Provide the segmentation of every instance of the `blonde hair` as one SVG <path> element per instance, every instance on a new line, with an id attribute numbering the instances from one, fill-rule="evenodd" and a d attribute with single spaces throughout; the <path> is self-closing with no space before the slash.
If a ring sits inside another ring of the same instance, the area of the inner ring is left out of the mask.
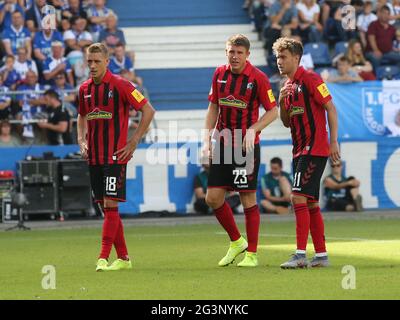
<path id="1" fill-rule="evenodd" d="M 356 39 L 352 39 L 349 43 L 348 48 L 346 53 L 346 57 L 351 65 L 360 64 L 365 64 L 366 62 L 366 60 L 363 53 L 359 54 L 361 55 L 355 53 L 354 48 L 354 47 L 358 42 L 360 45 L 362 49 L 362 45 L 360 41 Z"/>
<path id="2" fill-rule="evenodd" d="M 108 48 L 105 44 L 101 43 L 92 43 L 87 49 L 87 53 L 100 53 L 106 58 L 110 57 L 109 56 L 109 52 Z"/>
<path id="3" fill-rule="evenodd" d="M 276 56 L 277 56 L 279 52 L 281 52 L 285 50 L 287 50 L 293 55 L 297 55 L 301 58 L 303 54 L 303 46 L 301 42 L 297 40 L 291 38 L 285 37 L 280 37 L 273 45 L 273 51 Z"/>

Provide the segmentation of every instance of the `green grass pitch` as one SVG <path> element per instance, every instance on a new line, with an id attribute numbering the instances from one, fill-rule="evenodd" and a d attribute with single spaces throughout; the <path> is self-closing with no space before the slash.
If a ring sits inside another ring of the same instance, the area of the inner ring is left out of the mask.
<path id="1" fill-rule="evenodd" d="M 349 220 L 330 221 L 326 223 L 327 244 L 332 267 L 324 269 L 292 270 L 281 270 L 278 265 L 287 260 L 294 249 L 294 222 L 279 222 L 263 223 L 260 229 L 259 256 L 260 266 L 254 269 L 240 269 L 234 264 L 223 268 L 217 267 L 217 262 L 226 252 L 228 240 L 219 225 L 193 225 L 150 227 L 146 226 L 125 228 L 125 232 L 129 250 L 134 262 L 133 270 L 110 273 L 96 273 L 94 265 L 99 251 L 101 230 L 97 228 L 85 229 L 15 232 L 0 232 L 0 299 L 196 299 L 400 299 L 400 220 L 362 220 Z M 43 265 L 54 265 L 56 272 L 56 289 L 42 289 Z M 342 289 L 342 281 L 346 275 L 341 272 L 345 265 L 354 266 L 356 272 L 355 289 Z M 312 255 L 312 244 L 310 240 L 308 256 Z M 245 226 L 239 225 L 243 232 Z"/>

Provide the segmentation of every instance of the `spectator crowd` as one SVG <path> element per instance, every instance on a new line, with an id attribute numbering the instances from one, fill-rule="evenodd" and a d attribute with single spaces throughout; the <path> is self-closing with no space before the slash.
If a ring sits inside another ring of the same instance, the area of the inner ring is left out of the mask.
<path id="1" fill-rule="evenodd" d="M 126 42 L 123 31 L 118 28 L 118 17 L 106 4 L 106 0 L 5 0 L 0 2 L 0 122 L 10 122 L 10 120 L 20 120 L 19 125 L 12 125 L 13 138 L 4 141 L 1 145 L 39 144 L 68 144 L 75 141 L 67 136 L 73 134 L 71 120 L 77 115 L 77 90 L 80 84 L 88 78 L 89 72 L 85 57 L 86 47 L 95 42 L 103 42 L 111 49 L 110 68 L 113 73 L 118 74 L 135 83 L 139 90 L 148 96 L 143 84 L 143 79 L 135 75 L 134 66 L 134 53 L 126 49 Z M 58 118 L 69 125 L 57 125 Z"/>

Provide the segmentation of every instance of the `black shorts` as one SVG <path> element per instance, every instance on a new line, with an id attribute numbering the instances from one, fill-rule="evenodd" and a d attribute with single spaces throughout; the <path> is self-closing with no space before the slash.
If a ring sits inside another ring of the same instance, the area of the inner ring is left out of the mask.
<path id="1" fill-rule="evenodd" d="M 326 163 L 328 158 L 324 157 L 307 155 L 302 156 L 298 157 L 293 160 L 293 170 L 294 174 L 292 190 L 292 194 L 303 196 L 307 197 L 310 202 L 319 202 L 319 197 L 321 178 L 325 169 Z"/>
<path id="2" fill-rule="evenodd" d="M 113 164 L 109 165 L 89 165 L 91 184 L 92 188 L 96 202 L 102 202 L 104 198 L 122 202 L 126 201 L 126 164 Z"/>
<path id="3" fill-rule="evenodd" d="M 260 160 L 260 148 L 259 144 L 255 144 L 253 152 L 247 154 L 240 148 L 225 147 L 221 144 L 214 153 L 213 158 L 210 162 L 210 168 L 208 182 L 208 188 L 221 188 L 240 192 L 253 191 L 255 192 L 257 188 L 257 183 Z M 235 157 L 234 154 L 240 155 L 243 157 Z M 230 150 L 231 150 L 225 152 L 222 150 Z"/>

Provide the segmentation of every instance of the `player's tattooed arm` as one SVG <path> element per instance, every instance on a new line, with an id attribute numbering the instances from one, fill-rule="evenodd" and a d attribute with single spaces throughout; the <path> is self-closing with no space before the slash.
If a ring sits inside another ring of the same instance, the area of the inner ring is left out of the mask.
<path id="1" fill-rule="evenodd" d="M 336 109 L 332 101 L 332 99 L 325 104 L 323 106 L 327 112 L 328 123 L 330 131 L 330 156 L 333 162 L 335 163 L 339 161 L 340 159 L 340 154 L 338 140 L 338 125 L 337 114 Z"/>

